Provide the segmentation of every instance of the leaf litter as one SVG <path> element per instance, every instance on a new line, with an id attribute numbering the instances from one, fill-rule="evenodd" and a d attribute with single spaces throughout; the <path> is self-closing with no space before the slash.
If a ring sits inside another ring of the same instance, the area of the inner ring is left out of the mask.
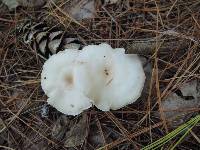
<path id="1" fill-rule="evenodd" d="M 162 101 L 161 105 L 163 109 L 165 117 L 168 118 L 176 118 L 171 124 L 173 128 L 174 128 L 183 123 L 187 121 L 191 118 L 194 113 L 190 111 L 197 109 L 200 105 L 200 82 L 197 80 L 193 80 L 182 84 L 176 91 L 171 93 Z"/>
<path id="2" fill-rule="evenodd" d="M 169 2 L 165 1 L 155 2 L 151 1 L 139 2 L 134 2 L 130 0 L 120 1 L 116 3 L 103 5 L 100 3 L 95 4 L 95 9 L 92 8 L 91 14 L 86 14 L 92 17 L 82 19 L 80 14 L 76 15 L 76 9 L 74 9 L 75 13 L 68 16 L 69 10 L 66 10 L 68 4 L 60 0 L 55 3 L 56 7 L 51 7 L 54 5 L 46 5 L 48 9 L 41 13 L 46 17 L 42 18 L 50 24 L 57 25 L 70 33 L 74 33 L 80 37 L 85 44 L 107 42 L 114 47 L 125 47 L 128 53 L 138 53 L 147 58 L 151 69 L 147 69 L 148 78 L 148 85 L 143 92 L 145 93 L 138 102 L 117 111 L 112 111 L 113 115 L 115 121 L 97 109 L 93 108 L 87 112 L 87 119 L 80 121 L 82 117 L 72 118 L 66 116 L 60 118 L 61 114 L 52 108 L 49 111 L 48 117 L 42 117 L 34 111 L 24 114 L 18 116 L 18 112 L 25 109 L 33 103 L 39 105 L 45 102 L 46 98 L 39 87 L 39 82 L 29 82 L 28 79 L 38 79 L 39 74 L 43 61 L 37 58 L 35 52 L 23 44 L 19 36 L 17 38 L 13 32 L 17 21 L 27 19 L 24 15 L 33 18 L 36 16 L 34 11 L 39 12 L 35 7 L 37 5 L 30 5 L 32 8 L 24 4 L 24 8 L 17 7 L 16 2 L 7 2 L 12 10 L 16 8 L 16 14 L 12 13 L 5 9 L 5 3 L 0 2 L 1 9 L 0 26 L 1 30 L 0 53 L 0 59 L 1 63 L 0 70 L 0 117 L 7 127 L 0 133 L 1 140 L 1 144 L 7 147 L 14 148 L 21 144 L 22 148 L 49 149 L 64 149 L 71 146 L 77 149 L 95 149 L 102 147 L 109 149 L 127 149 L 140 148 L 164 136 L 167 132 L 163 123 L 163 118 L 167 123 L 167 128 L 175 128 L 179 125 L 195 115 L 199 112 L 199 50 L 198 39 L 200 38 L 198 24 L 200 2 L 196 0 Z M 199 144 L 192 136 L 188 136 L 181 144 L 177 146 L 179 149 L 198 148 Z M 158 98 L 159 93 L 155 88 L 155 70 L 158 71 L 161 99 L 161 105 L 158 106 Z M 15 96 L 12 95 L 12 91 L 20 87 L 23 87 L 23 92 Z M 194 136 L 200 136 L 197 127 L 191 130 Z M 102 128 L 97 127 L 92 126 L 97 123 L 96 119 L 97 117 Z M 160 117 L 158 108 L 163 111 L 164 118 Z M 83 136 L 77 137 L 75 130 L 79 131 Z M 123 129 L 127 129 L 127 136 L 124 136 Z M 158 68 L 155 67 L 156 59 L 158 62 Z M 173 140 L 168 143 L 173 145 Z M 157 112 L 157 116 L 151 115 Z M 78 20 L 77 23 L 73 18 Z M 38 1 L 43 5 L 42 1 Z M 41 140 L 43 144 L 39 144 Z"/>

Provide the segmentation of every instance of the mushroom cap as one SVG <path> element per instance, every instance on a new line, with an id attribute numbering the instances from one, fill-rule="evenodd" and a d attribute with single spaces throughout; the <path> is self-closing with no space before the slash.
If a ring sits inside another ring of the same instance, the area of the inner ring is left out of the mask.
<path id="1" fill-rule="evenodd" d="M 110 109 L 115 110 L 134 102 L 140 97 L 144 84 L 145 80 L 145 76 L 141 62 L 137 55 L 133 54 L 125 54 L 125 49 L 119 48 L 114 49 L 109 45 L 105 43 L 98 45 L 90 45 L 83 48 L 78 57 L 79 62 L 84 62 L 84 65 L 80 65 L 77 70 L 83 72 L 83 70 L 87 70 L 87 74 L 91 81 L 91 86 L 88 94 L 89 98 L 93 100 L 93 104 L 98 108 L 104 111 L 109 111 Z"/>
<path id="2" fill-rule="evenodd" d="M 108 111 L 111 109 L 115 110 L 120 108 L 128 104 L 135 102 L 140 96 L 144 85 L 145 79 L 145 75 L 143 69 L 142 64 L 137 55 L 133 54 L 125 54 L 125 49 L 121 48 L 114 49 L 109 45 L 105 43 L 98 45 L 89 45 L 84 47 L 81 51 L 68 49 L 52 56 L 45 63 L 43 67 L 41 83 L 44 91 L 49 98 L 47 102 L 62 112 L 69 115 L 76 115 L 80 113 L 84 110 L 90 107 L 94 104 L 98 108 L 104 111 Z"/>
<path id="3" fill-rule="evenodd" d="M 65 51 L 62 51 L 51 57 L 44 64 L 41 76 L 41 82 L 42 88 L 49 98 L 48 98 L 47 102 L 58 110 L 68 115 L 77 115 L 82 112 L 82 111 L 91 107 L 92 105 L 91 101 L 84 93 L 87 88 L 87 84 L 80 84 L 80 79 L 77 78 L 82 77 L 76 74 L 75 65 L 76 67 L 76 59 L 79 53 L 79 51 L 77 50 L 73 50 L 69 49 Z M 86 81 L 87 77 L 86 79 L 81 80 Z"/>

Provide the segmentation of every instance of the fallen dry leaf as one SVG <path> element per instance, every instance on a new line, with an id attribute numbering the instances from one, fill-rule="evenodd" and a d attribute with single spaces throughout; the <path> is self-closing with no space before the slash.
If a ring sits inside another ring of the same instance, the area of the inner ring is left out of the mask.
<path id="1" fill-rule="evenodd" d="M 194 80 L 187 83 L 184 83 L 177 91 L 170 94 L 163 100 L 161 104 L 164 111 L 164 114 L 167 119 L 175 117 L 176 118 L 172 123 L 171 125 L 175 127 L 183 123 L 191 117 L 193 113 L 188 113 L 188 111 L 186 110 L 197 108 L 200 106 L 200 85 L 199 81 L 195 80 Z"/>
<path id="2" fill-rule="evenodd" d="M 58 141 L 63 139 L 67 130 L 69 130 L 70 121 L 68 117 L 65 115 L 61 115 L 63 116 L 60 116 L 54 125 L 52 131 L 51 135 L 53 139 L 58 140 Z"/>
<path id="3" fill-rule="evenodd" d="M 18 6 L 29 7 L 41 7 L 49 0 L 2 0 L 2 4 L 3 2 L 9 9 L 11 11 L 18 7 Z"/>
<path id="4" fill-rule="evenodd" d="M 66 139 L 64 145 L 66 147 L 72 147 L 79 146 L 83 144 L 88 134 L 88 126 L 87 115 L 85 114 L 83 114 L 82 117 L 77 124 L 74 124 L 66 134 L 65 139 Z"/>
<path id="5" fill-rule="evenodd" d="M 95 13 L 95 1 L 93 0 L 86 0 L 82 1 L 78 0 L 72 0 L 74 1 L 70 1 L 70 5 L 65 5 L 67 6 L 63 9 L 66 11 L 76 20 L 80 20 L 93 18 Z"/>
<path id="6" fill-rule="evenodd" d="M 18 0 L 2 0 L 2 3 L 6 5 L 9 9 L 9 10 L 13 10 L 14 9 L 18 6 L 19 6 L 19 4 Z"/>

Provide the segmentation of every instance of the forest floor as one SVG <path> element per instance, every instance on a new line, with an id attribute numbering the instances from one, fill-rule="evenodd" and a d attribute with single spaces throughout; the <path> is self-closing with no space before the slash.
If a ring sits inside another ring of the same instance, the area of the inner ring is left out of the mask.
<path id="1" fill-rule="evenodd" d="M 200 149 L 200 127 L 199 120 L 190 126 L 187 122 L 199 114 L 200 108 L 200 17 L 200 0 L 163 0 L 159 1 L 155 0 L 120 0 L 116 1 L 112 0 L 113 4 L 107 2 L 110 0 L 87 2 L 87 0 L 75 2 L 62 0 L 55 1 L 51 1 L 44 7 L 43 2 L 48 0 L 43 0 L 31 1 L 27 4 L 21 4 L 16 8 L 8 10 L 7 6 L 0 1 L 0 149 L 6 149 L 11 150 L 15 149 L 28 150 L 81 149 L 88 150 L 101 149 L 105 150 L 112 149 L 126 150 L 139 149 L 156 149 L 156 147 L 145 147 L 165 136 L 172 137 L 167 141 L 157 142 L 158 149 L 177 149 L 186 150 L 193 149 L 195 150 Z M 122 47 L 126 49 L 127 53 L 135 53 L 146 59 L 144 65 L 146 76 L 146 82 L 142 95 L 136 102 L 121 109 L 105 112 L 99 110 L 93 107 L 75 117 L 64 115 L 52 107 L 45 105 L 47 97 L 42 90 L 40 83 L 40 76 L 44 60 L 38 56 L 36 51 L 23 42 L 23 34 L 19 34 L 18 30 L 28 19 L 38 22 L 44 21 L 50 26 L 56 26 L 63 30 L 80 38 L 85 45 L 106 42 L 115 48 Z M 180 125 L 187 125 L 180 133 L 173 137 L 170 132 L 175 131 Z"/>

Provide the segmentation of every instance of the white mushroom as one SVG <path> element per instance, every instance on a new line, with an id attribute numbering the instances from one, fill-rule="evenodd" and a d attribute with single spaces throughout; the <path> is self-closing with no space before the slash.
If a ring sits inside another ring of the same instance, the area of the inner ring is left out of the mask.
<path id="1" fill-rule="evenodd" d="M 91 103 L 101 110 L 106 111 L 118 109 L 126 105 L 134 102 L 140 97 L 144 84 L 145 79 L 145 75 L 142 66 L 142 64 L 137 55 L 131 54 L 125 54 L 125 50 L 122 48 L 118 48 L 114 49 L 109 45 L 104 43 L 99 45 L 91 45 L 84 47 L 82 51 L 68 49 L 64 51 L 52 56 L 44 65 L 42 73 L 42 87 L 45 92 L 49 98 L 47 102 L 62 112 L 69 115 L 76 115 L 88 108 L 91 107 Z"/>
<path id="2" fill-rule="evenodd" d="M 84 110 L 89 108 L 93 105 L 92 104 L 89 98 L 84 95 L 83 90 L 86 88 L 82 86 L 87 84 L 79 84 L 77 77 L 79 77 L 80 76 L 75 74 L 75 66 L 76 58 L 78 55 L 78 50 L 72 50 L 68 49 L 68 50 L 57 53 L 59 54 L 54 55 L 49 59 L 45 62 L 41 76 L 41 84 L 44 91 L 47 95 L 49 97 L 47 101 L 51 105 L 63 113 L 70 115 L 76 115 L 80 113 Z"/>

